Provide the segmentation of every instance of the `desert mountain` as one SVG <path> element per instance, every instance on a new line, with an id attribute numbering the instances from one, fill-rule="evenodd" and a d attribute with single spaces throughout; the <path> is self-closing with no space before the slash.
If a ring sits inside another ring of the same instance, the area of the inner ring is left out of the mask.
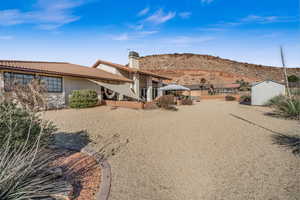
<path id="1" fill-rule="evenodd" d="M 244 63 L 207 55 L 187 54 L 163 54 L 161 55 L 154 55 L 141 57 L 140 64 L 141 69 L 147 70 L 174 78 L 171 82 L 176 82 L 184 85 L 199 84 L 203 78 L 208 82 L 213 84 L 232 83 L 238 80 L 243 79 L 248 82 L 252 82 L 261 80 L 270 79 L 280 81 L 284 80 L 282 68 Z M 300 68 L 288 68 L 288 74 L 294 74 L 300 76 Z"/>

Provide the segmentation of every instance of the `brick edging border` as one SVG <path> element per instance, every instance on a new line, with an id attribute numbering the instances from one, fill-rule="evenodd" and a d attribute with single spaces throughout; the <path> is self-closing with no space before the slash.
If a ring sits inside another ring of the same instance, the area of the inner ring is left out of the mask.
<path id="1" fill-rule="evenodd" d="M 96 200 L 108 200 L 110 194 L 111 182 L 111 168 L 109 162 L 105 160 L 106 161 L 101 161 L 100 165 L 101 167 L 101 181 L 99 190 L 96 195 Z"/>
<path id="2" fill-rule="evenodd" d="M 95 158 L 101 169 L 101 177 L 99 189 L 97 193 L 96 194 L 96 200 L 108 200 L 110 194 L 111 182 L 111 167 L 108 161 L 107 160 L 103 160 L 101 159 L 99 154 L 94 151 L 90 149 L 88 150 L 84 148 L 84 149 L 81 150 L 81 153 L 83 153 Z"/>

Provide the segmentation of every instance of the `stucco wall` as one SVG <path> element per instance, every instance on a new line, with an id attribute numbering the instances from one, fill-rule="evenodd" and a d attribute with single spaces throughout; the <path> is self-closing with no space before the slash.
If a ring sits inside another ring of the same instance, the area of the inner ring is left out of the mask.
<path id="1" fill-rule="evenodd" d="M 98 67 L 99 69 L 109 72 L 113 74 L 121 75 L 117 69 L 108 65 L 102 64 L 101 63 Z"/>
<path id="2" fill-rule="evenodd" d="M 99 100 L 103 100 L 101 98 L 101 87 L 95 83 L 92 82 L 87 79 L 78 78 L 70 77 L 64 77 L 63 80 L 64 80 L 63 84 L 65 96 L 65 101 L 68 106 L 69 100 L 69 96 L 72 92 L 74 90 L 78 90 L 89 89 L 94 90 L 98 93 L 99 99 Z"/>
<path id="3" fill-rule="evenodd" d="M 253 86 L 252 85 L 251 96 L 252 105 L 263 105 L 269 101 L 272 98 L 279 95 L 284 95 L 285 93 L 285 86 L 274 82 L 272 81 L 266 81 Z"/>

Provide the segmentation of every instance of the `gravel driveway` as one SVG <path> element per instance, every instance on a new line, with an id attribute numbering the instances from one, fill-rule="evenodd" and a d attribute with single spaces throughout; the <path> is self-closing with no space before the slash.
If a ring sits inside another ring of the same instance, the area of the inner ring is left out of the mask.
<path id="1" fill-rule="evenodd" d="M 80 110 L 72 110 L 50 111 L 46 113 L 46 118 L 53 120 L 63 132 L 76 132 L 82 130 L 87 130 L 93 139 L 100 145 L 104 139 L 119 133 L 121 139 L 119 142 L 129 139 L 127 146 L 123 146 L 118 154 L 109 159 L 112 168 L 113 178 L 110 200 L 117 200 L 236 200 L 254 199 L 259 200 L 293 200 L 300 199 L 300 158 L 292 154 L 290 150 L 281 147 L 272 143 L 272 132 L 291 134 L 299 133 L 300 127 L 298 122 L 281 119 L 263 115 L 269 108 L 243 106 L 233 102 L 228 102 L 211 100 L 201 102 L 192 106 L 181 106 L 177 112 L 155 110 L 147 111 L 124 109 L 112 109 L 108 107 L 102 107 Z M 240 119 L 241 117 L 259 125 L 257 126 L 244 121 Z"/>

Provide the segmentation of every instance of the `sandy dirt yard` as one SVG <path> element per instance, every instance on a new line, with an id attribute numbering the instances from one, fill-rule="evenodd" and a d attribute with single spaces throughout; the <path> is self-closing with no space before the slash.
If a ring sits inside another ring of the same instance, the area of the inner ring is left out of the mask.
<path id="1" fill-rule="evenodd" d="M 235 102 L 228 102 L 213 100 L 206 100 L 191 106 L 181 106 L 177 112 L 157 110 L 150 111 L 123 109 L 112 109 L 108 107 L 102 107 L 80 110 L 72 110 L 50 111 L 46 113 L 46 118 L 54 121 L 61 131 L 72 132 L 87 130 L 93 139 L 100 145 L 104 140 L 116 134 L 120 135 L 120 143 L 129 138 L 129 143 L 121 148 L 120 152 L 109 159 L 112 169 L 112 184 L 110 200 L 226 200 L 244 200 L 248 199 L 263 200 L 295 200 L 300 199 L 300 157 L 292 154 L 290 150 L 274 144 L 272 140 L 272 131 L 287 134 L 299 134 L 300 127 L 297 121 L 280 119 L 264 115 L 270 109 L 261 107 L 253 107 L 240 105 Z M 260 126 L 257 126 L 244 121 L 236 117 L 244 118 Z"/>

